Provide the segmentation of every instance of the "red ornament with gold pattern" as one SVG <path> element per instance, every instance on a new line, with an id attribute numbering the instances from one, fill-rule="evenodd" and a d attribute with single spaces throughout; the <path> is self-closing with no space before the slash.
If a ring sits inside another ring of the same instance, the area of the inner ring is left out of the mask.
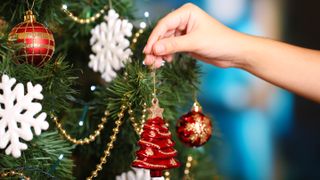
<path id="1" fill-rule="evenodd" d="M 133 161 L 132 166 L 140 168 L 150 169 L 150 173 L 151 177 L 162 177 L 162 171 L 167 169 L 179 167 L 180 163 L 174 158 L 177 154 L 177 151 L 173 148 L 175 144 L 171 138 L 171 134 L 162 117 L 163 109 L 159 107 L 157 99 L 153 99 L 152 103 L 152 107 L 148 109 L 149 111 L 149 116 L 146 122 L 143 127 L 143 131 L 141 135 L 141 139 L 137 142 L 140 148 L 136 153 L 136 160 Z"/>
<path id="2" fill-rule="evenodd" d="M 19 63 L 25 63 L 32 64 L 36 66 L 42 66 L 46 62 L 50 60 L 54 52 L 55 47 L 55 43 L 52 32 L 50 30 L 40 23 L 36 22 L 36 19 L 31 10 L 28 10 L 24 17 L 24 22 L 20 23 L 13 28 L 9 34 L 9 41 L 16 43 L 23 43 L 22 47 L 17 53 L 17 58 Z"/>
<path id="3" fill-rule="evenodd" d="M 177 133 L 180 140 L 185 144 L 190 147 L 198 147 L 204 145 L 210 138 L 212 134 L 212 127 L 211 120 L 206 116 L 202 113 L 202 109 L 198 101 L 196 101 L 193 106 L 190 112 L 180 117 L 180 118 L 177 123 L 176 130 Z"/>

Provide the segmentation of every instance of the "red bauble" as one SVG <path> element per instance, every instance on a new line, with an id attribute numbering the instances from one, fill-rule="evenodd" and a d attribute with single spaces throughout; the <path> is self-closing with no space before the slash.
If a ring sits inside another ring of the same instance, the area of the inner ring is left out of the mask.
<path id="1" fill-rule="evenodd" d="M 208 117 L 203 114 L 200 106 L 198 102 L 196 102 L 193 106 L 192 110 L 186 114 L 181 117 L 180 118 L 177 123 L 176 130 L 179 138 L 182 142 L 188 146 L 193 147 L 198 147 L 204 145 L 210 138 L 212 134 L 212 126 L 211 121 Z"/>
<path id="2" fill-rule="evenodd" d="M 52 32 L 47 28 L 43 25 L 35 21 L 35 17 L 29 9 L 24 17 L 24 22 L 20 23 L 14 27 L 11 31 L 9 35 L 9 41 L 13 41 L 15 43 L 23 43 L 24 45 L 17 53 L 18 59 L 20 63 L 25 63 L 32 64 L 36 66 L 42 66 L 45 62 L 49 61 L 52 56 L 54 52 L 55 47 L 55 43 Z"/>
<path id="3" fill-rule="evenodd" d="M 152 112 L 151 113 L 143 128 L 143 131 L 141 135 L 141 139 L 137 142 L 140 148 L 136 153 L 137 157 L 133 162 L 131 166 L 141 168 L 150 169 L 150 173 L 151 177 L 158 177 L 162 176 L 162 170 L 179 167 L 180 163 L 174 158 L 177 154 L 177 152 L 174 148 L 174 143 L 171 139 L 171 134 L 163 119 L 162 118 L 162 113 L 163 109 L 159 108 L 157 104 L 153 104 L 155 105 L 148 110 Z"/>

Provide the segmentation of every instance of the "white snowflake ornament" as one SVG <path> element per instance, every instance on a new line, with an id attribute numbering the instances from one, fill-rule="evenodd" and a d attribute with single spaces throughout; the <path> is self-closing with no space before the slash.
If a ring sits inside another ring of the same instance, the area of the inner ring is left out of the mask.
<path id="1" fill-rule="evenodd" d="M 14 157 L 17 158 L 21 156 L 21 151 L 27 149 L 27 145 L 19 140 L 20 138 L 26 141 L 31 141 L 33 138 L 33 134 L 30 127 L 32 127 L 36 135 L 40 135 L 42 130 L 48 129 L 49 125 L 45 120 L 47 115 L 43 112 L 41 112 L 43 106 L 39 103 L 33 101 L 43 99 L 43 95 L 41 94 L 42 86 L 38 84 L 33 86 L 31 82 L 27 82 L 27 92 L 25 95 L 25 90 L 23 84 L 19 83 L 15 86 L 16 80 L 15 78 L 10 78 L 6 75 L 2 75 L 2 80 L 0 83 L 0 127 L 0 149 L 5 149 L 5 153 Z"/>
<path id="2" fill-rule="evenodd" d="M 91 68 L 96 72 L 100 72 L 103 79 L 108 82 L 112 81 L 116 76 L 116 71 L 123 67 L 126 62 L 130 61 L 130 55 L 133 53 L 129 47 L 130 43 L 126 38 L 132 36 L 132 31 L 133 25 L 129 21 L 125 19 L 123 20 L 119 19 L 119 13 L 118 15 L 114 9 L 110 9 L 107 16 L 104 17 L 105 21 L 98 25 L 93 29 L 91 31 L 92 36 L 90 40 L 90 44 L 92 47 L 92 52 L 95 53 L 89 56 L 90 59 L 89 66 Z"/>
<path id="3" fill-rule="evenodd" d="M 116 177 L 116 180 L 151 180 L 150 171 L 151 170 L 140 168 L 136 168 L 132 167 L 132 171 L 125 172 L 120 175 Z"/>

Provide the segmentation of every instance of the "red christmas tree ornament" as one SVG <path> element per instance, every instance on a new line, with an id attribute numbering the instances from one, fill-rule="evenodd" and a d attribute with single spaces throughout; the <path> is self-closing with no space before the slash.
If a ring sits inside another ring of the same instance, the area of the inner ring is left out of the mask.
<path id="1" fill-rule="evenodd" d="M 173 148 L 175 143 L 171 140 L 171 134 L 162 117 L 163 109 L 159 107 L 157 98 L 152 101 L 152 106 L 149 110 L 149 116 L 143 128 L 143 131 L 141 135 L 141 139 L 138 142 L 140 149 L 136 152 L 137 158 L 133 161 L 132 166 L 141 168 L 150 169 L 150 173 L 151 177 L 162 177 L 162 171 L 167 169 L 179 167 L 180 163 L 174 158 L 177 154 L 177 151 Z"/>
<path id="2" fill-rule="evenodd" d="M 198 147 L 204 145 L 210 138 L 212 134 L 212 127 L 211 120 L 206 116 L 202 113 L 202 109 L 199 103 L 196 101 L 193 106 L 190 112 L 180 117 L 180 118 L 177 123 L 176 130 L 177 133 L 179 138 L 182 142 L 188 146 L 193 147 Z"/>
<path id="3" fill-rule="evenodd" d="M 24 17 L 24 22 L 20 23 L 13 28 L 9 34 L 9 41 L 16 43 L 22 43 L 25 45 L 17 52 L 17 56 L 20 63 L 25 63 L 32 64 L 36 66 L 42 66 L 45 62 L 49 61 L 52 56 L 54 52 L 55 47 L 55 43 L 52 32 L 50 30 L 40 23 L 36 22 L 35 16 L 33 14 L 31 10 L 28 10 Z"/>

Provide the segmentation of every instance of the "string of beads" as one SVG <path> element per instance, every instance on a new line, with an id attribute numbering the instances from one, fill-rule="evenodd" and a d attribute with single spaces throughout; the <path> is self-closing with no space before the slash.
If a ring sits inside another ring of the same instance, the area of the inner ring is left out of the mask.
<path id="1" fill-rule="evenodd" d="M 56 125 L 57 128 L 62 135 L 69 141 L 74 144 L 80 145 L 89 144 L 95 141 L 97 137 L 102 133 L 100 132 L 104 129 L 104 125 L 107 121 L 107 117 L 109 114 L 110 113 L 106 110 L 104 113 L 104 115 L 101 119 L 101 123 L 99 124 L 97 129 L 91 134 L 87 137 L 77 140 L 79 139 L 74 138 L 69 134 L 67 132 L 62 126 L 62 125 L 59 121 L 57 117 L 52 114 L 51 116 Z"/>
<path id="2" fill-rule="evenodd" d="M 131 108 L 131 104 L 128 105 L 128 112 L 130 121 L 136 133 L 139 135 L 141 134 L 143 130 L 143 126 L 146 120 L 147 106 L 146 102 L 145 104 L 144 102 L 143 107 L 142 114 L 140 123 L 137 121 L 136 120 L 134 113 L 134 112 Z"/>
<path id="3" fill-rule="evenodd" d="M 8 171 L 5 171 L 0 173 L 0 179 L 8 177 L 12 177 L 17 176 L 20 178 L 23 178 L 25 180 L 30 180 L 30 178 L 22 173 L 23 172 L 19 172 L 12 170 Z"/>
<path id="4" fill-rule="evenodd" d="M 110 137 L 110 140 L 107 145 L 102 156 L 101 156 L 99 164 L 96 165 L 96 169 L 92 171 L 90 176 L 86 178 L 88 179 L 86 180 L 91 180 L 96 177 L 98 176 L 99 170 L 100 172 L 103 168 L 103 165 L 106 164 L 107 160 L 107 157 L 109 157 L 111 153 L 110 152 L 113 147 L 115 140 L 116 142 L 116 137 L 119 132 L 119 129 L 121 125 L 123 122 L 124 113 L 127 108 L 126 104 L 121 106 L 121 110 L 118 114 L 118 118 L 115 122 L 116 126 L 113 129 L 113 133 Z"/>
<path id="5" fill-rule="evenodd" d="M 62 7 L 62 9 L 68 16 L 69 17 L 74 21 L 81 24 L 88 24 L 94 22 L 99 18 L 101 17 L 101 15 L 105 13 L 105 12 L 108 8 L 108 6 L 107 5 L 103 6 L 104 7 L 92 16 L 87 18 L 81 18 L 76 16 L 71 12 L 67 9 L 67 5 L 65 4 L 63 4 Z"/>

